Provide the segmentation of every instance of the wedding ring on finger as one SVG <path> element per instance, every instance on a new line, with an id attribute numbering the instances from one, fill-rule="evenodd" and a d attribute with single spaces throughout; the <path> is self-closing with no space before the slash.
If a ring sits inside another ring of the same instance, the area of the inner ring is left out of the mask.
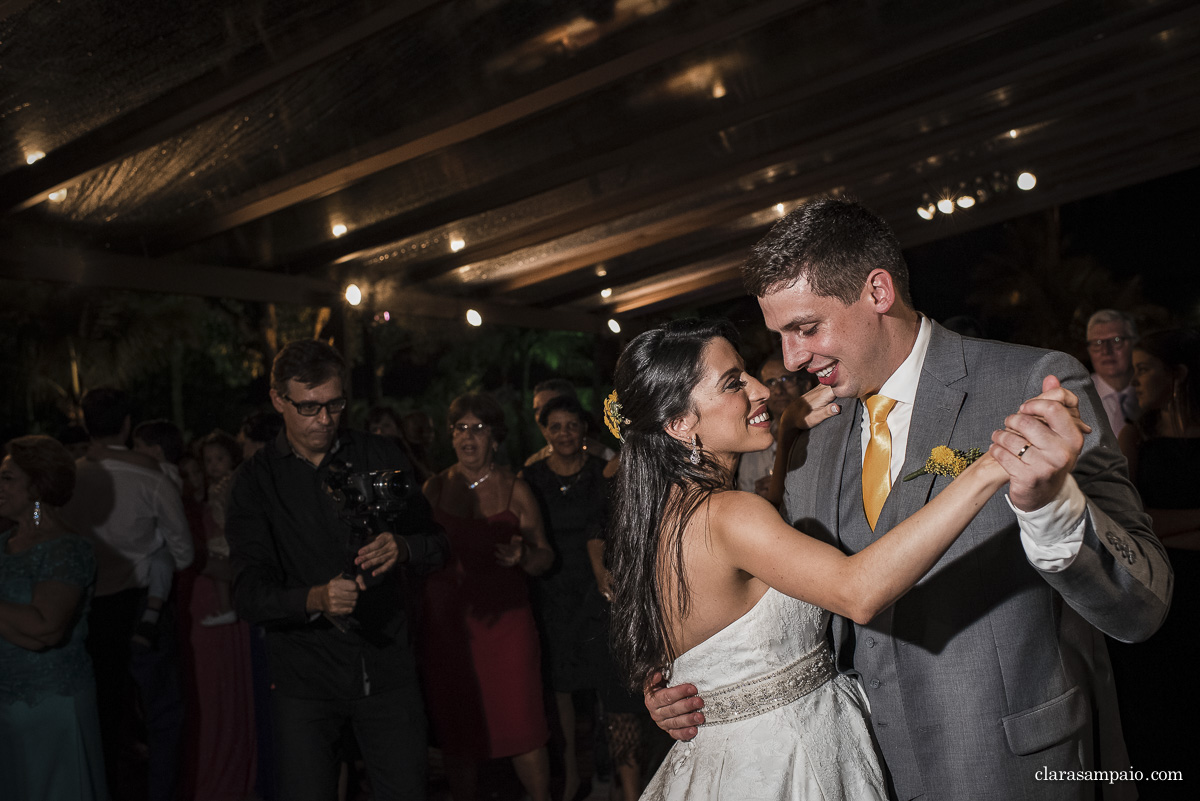
<path id="1" fill-rule="evenodd" d="M 1032 446 L 1027 442 L 1017 453 L 1016 455 L 1018 459 L 1021 459 L 1026 452 Z"/>

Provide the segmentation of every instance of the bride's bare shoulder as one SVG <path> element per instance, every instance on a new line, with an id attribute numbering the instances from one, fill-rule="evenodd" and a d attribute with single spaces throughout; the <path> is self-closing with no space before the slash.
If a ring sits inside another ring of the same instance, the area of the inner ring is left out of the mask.
<path id="1" fill-rule="evenodd" d="M 728 490 L 713 495 L 709 501 L 709 512 L 710 524 L 716 533 L 735 532 L 742 532 L 755 529 L 747 523 L 780 520 L 779 514 L 775 507 L 766 500 L 756 494 L 735 490 Z"/>

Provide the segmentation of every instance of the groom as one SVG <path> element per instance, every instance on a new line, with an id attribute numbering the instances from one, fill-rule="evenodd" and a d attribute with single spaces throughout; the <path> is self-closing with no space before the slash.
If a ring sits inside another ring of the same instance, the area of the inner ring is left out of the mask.
<path id="1" fill-rule="evenodd" d="M 787 475 L 783 515 L 799 529 L 856 553 L 925 504 L 950 481 L 930 474 L 906 481 L 937 446 L 986 449 L 993 438 L 1021 454 L 997 453 L 1012 482 L 990 501 L 930 573 L 895 605 L 864 626 L 834 619 L 839 669 L 858 675 L 869 701 L 872 722 L 897 799 L 1075 799 L 1135 797 L 1133 784 L 1083 781 L 1082 770 L 1129 770 L 1103 634 L 1125 641 L 1143 640 L 1160 626 L 1171 598 L 1172 572 L 1133 486 L 1086 370 L 1067 354 L 959 337 L 914 311 L 900 246 L 885 222 L 854 202 L 824 198 L 802 206 L 780 221 L 755 247 L 743 271 L 745 285 L 758 298 L 768 327 L 781 335 L 786 367 L 815 374 L 842 402 L 843 412 L 812 430 L 805 465 Z M 1038 393 L 1058 387 L 1054 376 L 1078 398 L 1080 415 L 1093 429 L 1071 474 L 1051 422 L 1029 414 L 1008 415 Z M 694 686 L 682 685 L 648 694 L 646 702 L 657 722 L 679 739 L 691 739 L 703 714 Z"/>

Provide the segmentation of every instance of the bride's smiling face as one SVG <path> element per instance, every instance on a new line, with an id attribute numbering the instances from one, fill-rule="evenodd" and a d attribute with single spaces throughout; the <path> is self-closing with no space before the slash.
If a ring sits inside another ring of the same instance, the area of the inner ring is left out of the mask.
<path id="1" fill-rule="evenodd" d="M 702 448 L 721 457 L 728 455 L 765 450 L 774 441 L 770 429 L 770 417 L 766 404 L 770 391 L 752 375 L 746 372 L 743 361 L 729 341 L 723 338 L 715 338 L 705 347 L 702 358 L 701 379 L 692 391 L 693 413 L 672 425 L 672 434 L 685 441 L 696 435 Z"/>

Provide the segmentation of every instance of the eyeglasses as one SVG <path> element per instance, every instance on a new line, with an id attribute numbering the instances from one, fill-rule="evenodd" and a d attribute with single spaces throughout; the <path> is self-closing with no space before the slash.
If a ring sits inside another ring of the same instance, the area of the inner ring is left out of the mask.
<path id="1" fill-rule="evenodd" d="M 313 401 L 305 401 L 297 402 L 285 395 L 281 396 L 292 405 L 300 416 L 309 417 L 317 416 L 323 408 L 332 416 L 341 413 L 347 405 L 347 400 L 343 397 L 333 399 L 327 402 L 321 403 Z"/>
<path id="2" fill-rule="evenodd" d="M 469 433 L 476 434 L 481 434 L 490 429 L 489 425 L 481 422 L 473 424 L 459 423 L 449 425 L 452 434 L 465 434 Z"/>
<path id="3" fill-rule="evenodd" d="M 785 375 L 774 378 L 768 379 L 761 382 L 769 389 L 773 389 L 777 386 L 786 389 L 798 384 L 798 377 L 793 375 Z"/>
<path id="4" fill-rule="evenodd" d="M 1087 349 L 1091 352 L 1102 352 L 1110 347 L 1114 350 L 1128 346 L 1131 342 L 1131 338 L 1126 336 L 1117 336 L 1104 339 L 1089 340 L 1087 343 Z"/>

